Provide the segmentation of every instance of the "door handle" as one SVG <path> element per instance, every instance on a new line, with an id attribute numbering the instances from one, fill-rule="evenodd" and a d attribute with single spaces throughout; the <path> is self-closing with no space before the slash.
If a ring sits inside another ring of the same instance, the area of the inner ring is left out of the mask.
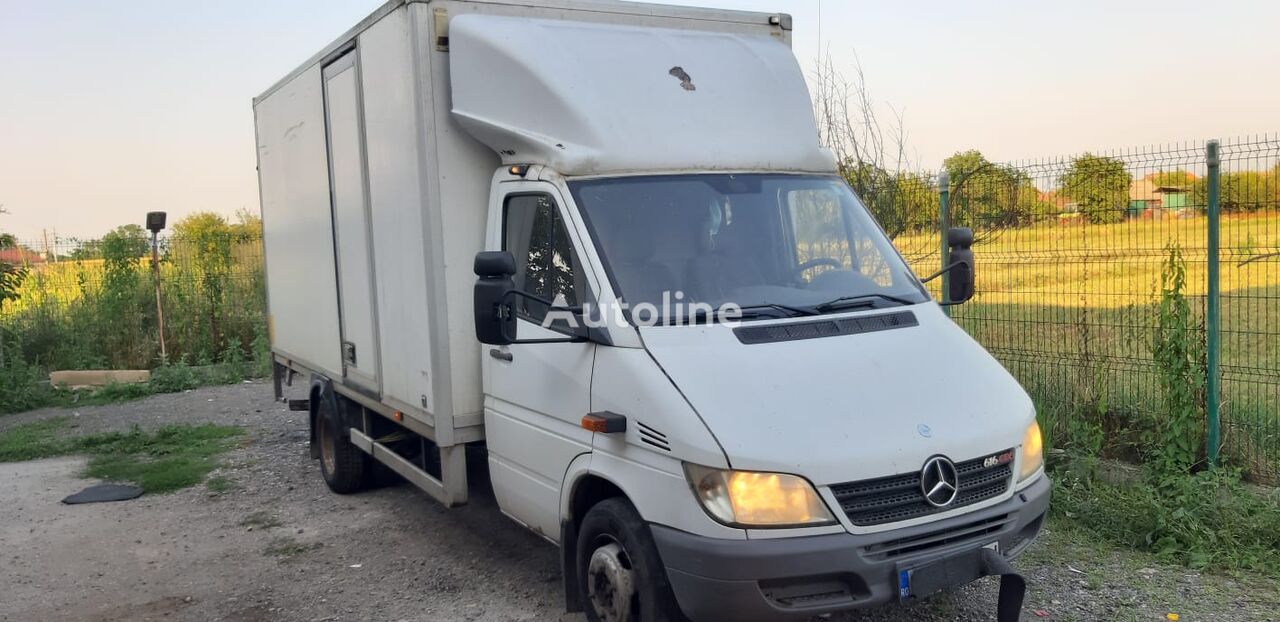
<path id="1" fill-rule="evenodd" d="M 489 351 L 489 355 L 493 358 L 508 362 L 513 362 L 513 355 L 509 352 L 505 352 L 496 348 L 491 348 Z"/>

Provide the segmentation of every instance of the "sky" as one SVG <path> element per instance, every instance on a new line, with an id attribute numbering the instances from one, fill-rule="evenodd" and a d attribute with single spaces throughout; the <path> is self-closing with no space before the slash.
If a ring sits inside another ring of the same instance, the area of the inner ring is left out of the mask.
<path id="1" fill-rule="evenodd" d="M 689 0 L 680 3 L 788 13 L 794 15 L 794 50 L 803 68 L 812 70 L 821 50 L 846 75 L 858 61 L 881 115 L 901 114 L 914 165 L 934 171 L 953 152 L 976 148 L 995 161 L 1280 131 L 1280 39 L 1273 30 L 1280 21 L 1280 3 L 1243 0 L 1211 2 L 1126 0 L 915 2 L 815 0 Z M 0 0 L 0 207 L 0 229 L 24 239 L 95 237 L 123 223 L 141 223 L 146 211 L 168 210 L 171 222 L 193 211 L 258 211 L 251 99 L 376 8 L 382 0 L 222 0 L 215 2 L 60 0 L 56 2 Z"/>

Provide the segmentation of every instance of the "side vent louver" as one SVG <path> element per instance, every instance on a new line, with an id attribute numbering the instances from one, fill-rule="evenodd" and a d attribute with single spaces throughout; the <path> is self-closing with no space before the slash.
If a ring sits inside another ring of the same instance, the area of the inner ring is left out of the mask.
<path id="1" fill-rule="evenodd" d="M 644 443 L 649 445 L 659 450 L 669 452 L 670 448 L 666 435 L 659 432 L 643 423 L 636 422 L 640 440 Z"/>

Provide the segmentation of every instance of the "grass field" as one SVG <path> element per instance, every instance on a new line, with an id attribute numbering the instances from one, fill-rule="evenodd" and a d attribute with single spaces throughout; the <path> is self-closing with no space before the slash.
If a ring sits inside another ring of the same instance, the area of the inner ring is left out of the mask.
<path id="1" fill-rule="evenodd" d="M 219 466 L 219 456 L 232 448 L 234 439 L 243 434 L 243 430 L 233 427 L 213 425 L 171 425 L 149 432 L 134 428 L 127 432 L 108 432 L 79 436 L 71 434 L 71 421 L 65 417 L 40 421 L 17 426 L 0 433 L 0 462 L 24 461 L 57 456 L 78 454 L 87 455 L 89 460 L 81 476 L 119 482 L 128 482 L 140 486 L 148 493 L 169 492 L 202 483 L 209 473 Z"/>
<path id="2" fill-rule="evenodd" d="M 1180 247 L 1186 260 L 1186 289 L 1196 319 L 1203 323 L 1207 286 L 1207 220 L 1203 217 L 1127 221 L 1107 225 L 1052 222 L 983 234 L 975 245 L 978 296 L 953 310 L 953 318 L 1016 374 L 1040 404 L 1065 412 L 1090 411 L 1105 420 L 1111 452 L 1122 455 L 1134 439 L 1125 438 L 1125 419 L 1159 416 L 1163 403 L 1150 345 L 1156 332 L 1161 270 L 1171 244 Z M 1259 481 L 1280 482 L 1280 323 L 1280 257 L 1267 255 L 1280 252 L 1280 213 L 1222 218 L 1220 245 L 1224 443 L 1224 455 Z M 938 269 L 937 238 L 932 234 L 899 237 L 895 242 L 920 275 Z"/>

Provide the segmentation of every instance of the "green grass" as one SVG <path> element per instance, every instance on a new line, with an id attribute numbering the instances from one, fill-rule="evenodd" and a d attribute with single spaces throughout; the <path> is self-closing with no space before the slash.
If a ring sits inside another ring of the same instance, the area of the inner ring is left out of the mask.
<path id="1" fill-rule="evenodd" d="M 262 375 L 263 371 L 258 363 L 241 361 L 201 366 L 191 366 L 184 363 L 169 364 L 153 369 L 150 381 L 143 383 L 110 383 L 94 389 L 71 390 L 42 383 L 45 376 L 34 372 L 34 368 L 24 367 L 22 373 L 0 378 L 0 415 L 9 414 L 46 407 L 66 407 L 109 404 L 131 401 L 158 394 L 181 392 L 206 386 L 233 384 Z M 14 371 L 0 369 L 0 374 Z"/>
<path id="2" fill-rule="evenodd" d="M 130 482 L 142 487 L 147 493 L 162 493 L 189 487 L 203 482 L 208 474 L 219 466 L 218 456 L 232 448 L 234 439 L 244 433 L 241 428 L 213 425 L 172 425 L 150 432 L 135 428 L 127 432 L 110 432 L 78 436 L 69 433 L 69 419 L 59 418 L 16 426 L 0 434 L 0 462 L 11 462 L 66 455 L 82 454 L 89 456 L 89 462 L 82 473 L 83 477 Z"/>
<path id="3" fill-rule="evenodd" d="M 65 417 L 35 422 L 15 427 L 0 434 L 0 462 L 17 462 L 64 455 L 71 452 L 70 441 L 65 435 L 68 421 Z"/>
<path id="4" fill-rule="evenodd" d="M 1099 481 L 1077 462 L 1068 467 L 1053 470 L 1054 487 L 1051 511 L 1058 521 L 1068 523 L 1110 544 L 1146 551 L 1165 561 L 1196 568 L 1258 572 L 1280 582 L 1280 501 L 1274 496 L 1264 496 L 1240 484 L 1238 475 L 1226 470 L 1165 479 L 1148 476 L 1136 483 L 1116 484 Z"/>

